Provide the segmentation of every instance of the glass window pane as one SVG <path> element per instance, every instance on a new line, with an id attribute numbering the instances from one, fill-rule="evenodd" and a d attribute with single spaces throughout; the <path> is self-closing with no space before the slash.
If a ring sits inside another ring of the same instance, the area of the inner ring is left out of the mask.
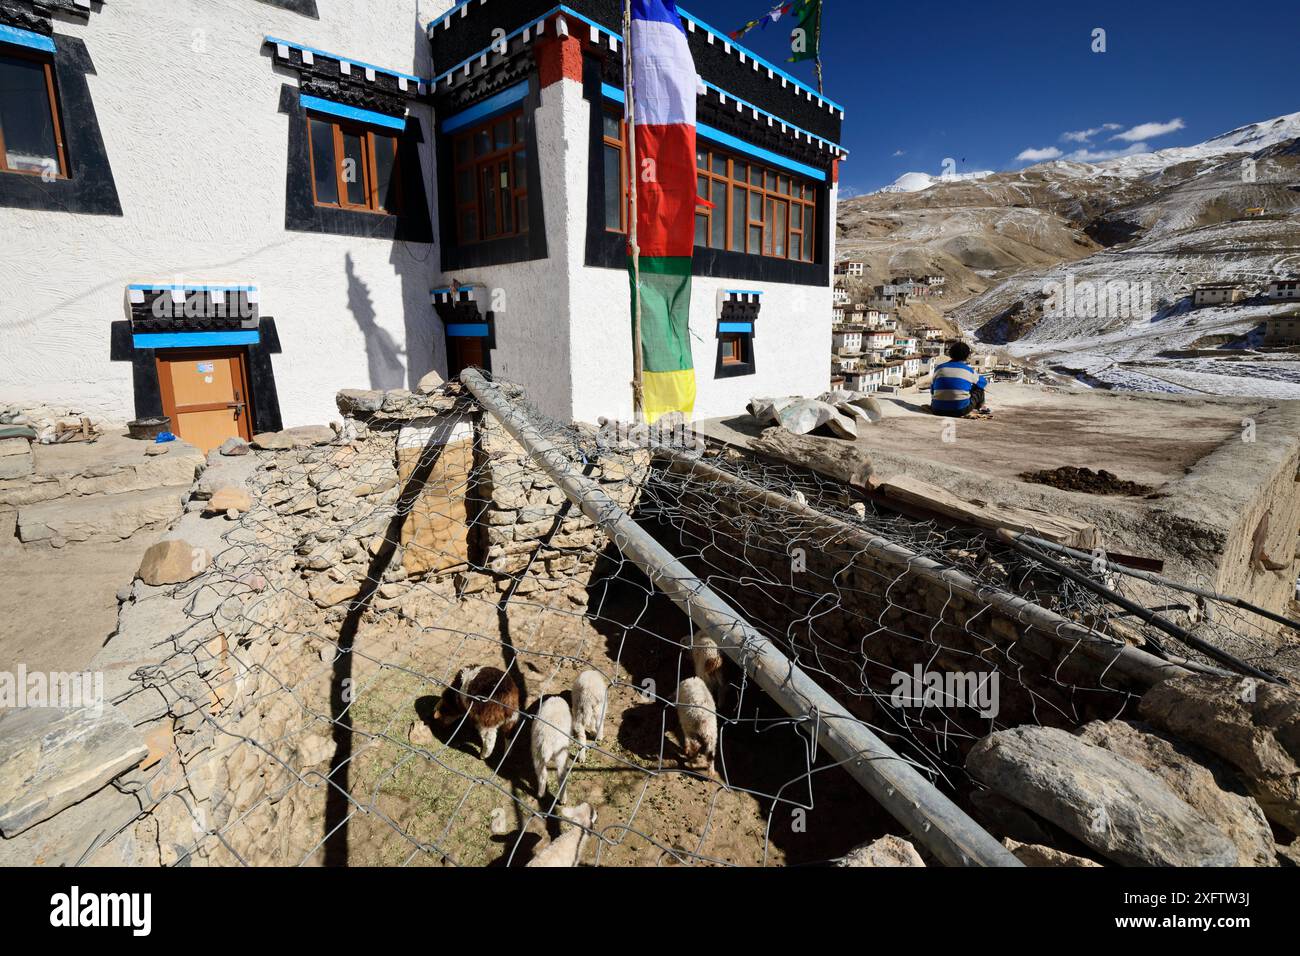
<path id="1" fill-rule="evenodd" d="M 5 161 L 9 169 L 37 173 L 48 171 L 59 172 L 57 145 L 44 64 L 18 58 L 0 57 L 0 126 L 5 140 Z"/>
<path id="2" fill-rule="evenodd" d="M 789 194 L 789 178 L 783 175 L 778 177 L 778 184 L 777 191 L 783 194 Z"/>
<path id="3" fill-rule="evenodd" d="M 476 156 L 481 156 L 486 155 L 491 152 L 492 140 L 490 129 L 483 129 L 473 133 L 474 141 L 474 152 Z"/>
<path id="4" fill-rule="evenodd" d="M 496 122 L 494 129 L 495 150 L 504 150 L 509 148 L 512 142 L 512 122 L 509 118 Z"/>
<path id="5" fill-rule="evenodd" d="M 514 154 L 515 172 L 514 189 L 526 189 L 528 181 L 527 174 L 527 150 L 519 150 Z"/>
<path id="6" fill-rule="evenodd" d="M 374 136 L 374 145 L 378 199 L 380 208 L 393 213 L 397 208 L 397 181 L 394 177 L 397 153 L 395 139 L 385 136 Z"/>
<path id="7" fill-rule="evenodd" d="M 474 183 L 474 173 L 472 169 L 460 170 L 456 178 L 455 199 L 458 204 L 475 200 Z"/>
<path id="8" fill-rule="evenodd" d="M 762 170 L 756 166 L 751 166 L 749 172 L 749 181 L 751 185 L 761 186 L 763 182 L 763 177 Z"/>
<path id="9" fill-rule="evenodd" d="M 783 202 L 776 202 L 774 207 L 775 215 L 773 233 L 774 239 L 773 254 L 779 257 L 785 257 L 786 253 L 787 227 L 787 204 Z"/>
<path id="10" fill-rule="evenodd" d="M 763 255 L 772 255 L 773 243 L 773 230 L 771 226 L 774 221 L 774 200 L 768 199 L 765 206 L 766 215 L 765 222 L 768 227 L 764 231 Z"/>
<path id="11" fill-rule="evenodd" d="M 313 118 L 310 122 L 310 130 L 313 159 L 313 171 L 317 203 L 336 205 L 339 201 L 334 152 L 333 125 Z"/>
<path id="12" fill-rule="evenodd" d="M 804 207 L 798 204 L 794 204 L 791 211 L 792 217 L 792 229 L 801 230 L 803 226 L 803 213 Z"/>
<path id="13" fill-rule="evenodd" d="M 712 184 L 712 193 L 711 200 L 715 205 L 711 218 L 712 230 L 710 241 L 711 248 L 724 249 L 726 245 L 726 239 L 725 235 L 727 222 L 726 211 L 726 200 L 727 188 L 725 183 L 715 180 Z"/>
<path id="14" fill-rule="evenodd" d="M 749 229 L 749 237 L 748 250 L 749 254 L 759 254 L 761 249 L 762 235 L 762 228 L 759 226 L 751 226 Z"/>
<path id="15" fill-rule="evenodd" d="M 707 236 L 708 232 L 707 217 L 704 213 L 697 213 L 696 218 L 695 241 L 695 245 L 699 246 L 703 246 L 707 245 Z"/>
<path id="16" fill-rule="evenodd" d="M 484 239 L 495 237 L 499 232 L 497 207 L 498 195 L 493 165 L 489 164 L 482 167 L 481 175 L 482 187 L 482 235 Z"/>
<path id="17" fill-rule="evenodd" d="M 763 221 L 763 215 L 762 194 L 751 190 L 750 194 L 749 213 L 749 217 L 751 221 Z"/>
<path id="18" fill-rule="evenodd" d="M 712 170 L 715 174 L 725 176 L 727 173 L 727 161 L 725 157 L 717 154 L 712 154 Z"/>
<path id="19" fill-rule="evenodd" d="M 460 165 L 469 162 L 472 158 L 472 145 L 471 136 L 466 135 L 455 138 L 455 164 Z"/>
<path id="20" fill-rule="evenodd" d="M 795 234 L 790 237 L 790 257 L 797 260 L 802 258 L 802 236 Z"/>
<path id="21" fill-rule="evenodd" d="M 605 113 L 603 119 L 603 124 L 604 136 L 614 139 L 621 139 L 621 116 Z"/>
<path id="22" fill-rule="evenodd" d="M 697 196 L 701 198 L 707 199 L 709 195 L 709 180 L 704 176 L 697 176 Z"/>
<path id="23" fill-rule="evenodd" d="M 511 197 L 509 172 L 511 164 L 511 159 L 507 158 L 501 161 L 498 166 L 498 182 L 502 199 L 502 234 L 513 234 L 513 214 L 514 204 Z"/>
<path id="24" fill-rule="evenodd" d="M 776 191 L 776 177 L 775 173 L 770 171 L 766 173 L 766 189 L 769 191 Z"/>
<path id="25" fill-rule="evenodd" d="M 604 193 L 605 227 L 610 230 L 619 231 L 623 230 L 622 213 L 623 189 L 621 179 L 621 149 L 606 145 L 604 151 Z"/>
<path id="26" fill-rule="evenodd" d="M 516 115 L 513 120 L 514 134 L 514 140 L 515 144 L 522 144 L 524 141 L 524 123 L 523 114 Z"/>
<path id="27" fill-rule="evenodd" d="M 732 187 L 731 218 L 731 248 L 735 251 L 745 251 L 747 191 L 739 187 Z"/>
<path id="28" fill-rule="evenodd" d="M 738 181 L 743 182 L 747 181 L 748 175 L 748 164 L 738 161 L 734 161 L 733 178 Z"/>
<path id="29" fill-rule="evenodd" d="M 704 169 L 708 169 L 708 155 L 706 151 L 701 150 L 697 150 L 697 168 Z"/>
<path id="30" fill-rule="evenodd" d="M 367 205 L 367 193 L 364 138 L 356 133 L 343 132 L 343 151 L 342 168 L 344 187 L 348 203 L 354 205 Z"/>

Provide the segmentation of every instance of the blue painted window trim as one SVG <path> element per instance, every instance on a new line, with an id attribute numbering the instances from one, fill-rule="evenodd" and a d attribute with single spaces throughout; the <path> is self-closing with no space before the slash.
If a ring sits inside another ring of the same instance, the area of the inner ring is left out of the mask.
<path id="1" fill-rule="evenodd" d="M 7 43 L 43 51 L 52 54 L 56 52 L 56 48 L 52 39 L 43 35 L 4 24 L 0 24 L 0 43 Z"/>
<path id="2" fill-rule="evenodd" d="M 244 331 L 211 332 L 141 333 L 133 335 L 133 346 L 138 349 L 155 349 L 254 345 L 260 343 L 260 330 L 242 330 Z"/>
<path id="3" fill-rule="evenodd" d="M 406 127 L 406 117 L 395 117 L 374 111 L 339 103 L 318 97 L 302 94 L 299 98 L 304 109 L 320 113 L 324 113 L 356 121 L 401 131 Z"/>
<path id="4" fill-rule="evenodd" d="M 719 322 L 719 333 L 730 333 L 753 334 L 753 322 Z"/>
<path id="5" fill-rule="evenodd" d="M 257 291 L 257 287 L 249 285 L 233 285 L 229 286 L 209 285 L 169 285 L 131 284 L 126 288 L 133 291 L 169 291 L 173 290 L 194 291 Z"/>
<path id="6" fill-rule="evenodd" d="M 451 323 L 446 328 L 446 335 L 449 337 L 486 337 L 488 334 L 488 325 L 485 323 Z"/>
<path id="7" fill-rule="evenodd" d="M 697 134 L 719 145 L 727 146 L 789 170 L 819 181 L 826 181 L 827 175 L 824 171 L 746 142 L 705 124 L 697 124 Z M 621 103 L 625 101 L 624 91 L 607 84 L 602 84 L 602 93 L 606 97 Z"/>
<path id="8" fill-rule="evenodd" d="M 263 43 L 281 45 L 301 51 L 308 51 L 315 55 L 324 57 L 381 73 L 419 83 L 427 82 L 424 78 L 368 63 L 345 55 L 323 50 L 302 44 L 267 35 Z"/>
<path id="9" fill-rule="evenodd" d="M 476 124 L 510 108 L 523 101 L 528 91 L 528 81 L 523 81 L 484 100 L 444 120 L 442 124 L 442 132 L 450 134 Z"/>

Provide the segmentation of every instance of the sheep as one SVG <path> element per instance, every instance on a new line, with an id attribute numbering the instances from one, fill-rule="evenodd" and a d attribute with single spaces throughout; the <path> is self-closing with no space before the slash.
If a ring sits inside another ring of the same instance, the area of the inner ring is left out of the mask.
<path id="1" fill-rule="evenodd" d="M 557 776 L 557 787 L 562 786 L 572 727 L 572 718 L 569 706 L 561 697 L 551 696 L 542 700 L 532 726 L 531 745 L 532 759 L 537 779 L 539 798 L 547 793 L 547 768 L 554 766 Z"/>
<path id="2" fill-rule="evenodd" d="M 701 766 L 706 769 L 711 768 L 717 744 L 717 719 L 715 703 L 706 683 L 701 678 L 693 677 L 682 681 L 677 688 L 677 710 L 682 732 L 683 753 L 686 766 Z"/>
<path id="3" fill-rule="evenodd" d="M 602 740 L 607 706 L 607 685 L 603 676 L 596 670 L 585 670 L 576 678 L 572 692 L 574 727 L 580 749 L 577 759 L 580 763 L 585 759 L 587 748 L 587 734 L 591 733 L 598 744 Z"/>
<path id="4" fill-rule="evenodd" d="M 529 867 L 571 867 L 576 866 L 581 856 L 583 845 L 590 829 L 594 828 L 598 812 L 587 802 L 572 808 L 565 807 L 560 809 L 560 814 L 569 824 L 561 826 L 564 832 L 536 854 L 525 866 Z"/>
<path id="5" fill-rule="evenodd" d="M 695 676 L 703 680 L 710 690 L 720 710 L 725 697 L 726 683 L 723 671 L 723 658 L 718 644 L 713 638 L 698 634 L 693 635 L 692 654 Z"/>
<path id="6" fill-rule="evenodd" d="M 513 678 L 499 668 L 487 666 L 475 666 L 461 669 L 450 686 L 445 690 L 434 712 L 434 719 L 446 724 L 467 713 L 481 740 L 481 758 L 487 760 L 495 749 L 498 730 L 503 729 L 508 733 L 515 727 L 519 719 L 520 695 L 518 687 Z"/>

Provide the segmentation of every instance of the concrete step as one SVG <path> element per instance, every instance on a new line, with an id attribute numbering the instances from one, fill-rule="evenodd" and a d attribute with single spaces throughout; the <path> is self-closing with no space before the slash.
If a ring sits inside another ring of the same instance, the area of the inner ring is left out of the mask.
<path id="1" fill-rule="evenodd" d="M 19 539 L 24 543 L 41 542 L 77 542 L 108 538 L 125 539 L 148 525 L 172 522 L 182 514 L 191 486 L 184 484 L 111 494 L 63 498 L 20 507 L 17 522 Z"/>

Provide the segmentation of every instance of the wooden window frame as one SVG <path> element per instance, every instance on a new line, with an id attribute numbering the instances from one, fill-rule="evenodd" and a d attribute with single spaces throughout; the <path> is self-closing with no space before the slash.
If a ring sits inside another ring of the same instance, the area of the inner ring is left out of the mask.
<path id="1" fill-rule="evenodd" d="M 721 344 L 721 361 L 723 366 L 748 365 L 749 360 L 745 353 L 747 335 L 743 333 L 722 333 L 719 337 Z M 726 353 L 727 343 L 731 343 L 732 351 L 730 358 Z"/>
<path id="2" fill-rule="evenodd" d="M 627 129 L 626 119 L 622 109 L 605 108 L 605 116 L 617 116 L 620 124 L 620 134 L 618 138 L 611 137 L 605 133 L 602 125 L 602 134 L 603 146 L 601 156 L 602 170 L 604 161 L 603 147 L 614 147 L 619 151 L 620 161 L 620 194 L 622 198 L 620 205 L 620 228 L 612 229 L 606 224 L 605 231 L 626 235 L 629 230 L 630 202 L 630 188 L 629 175 L 630 171 Z"/>
<path id="3" fill-rule="evenodd" d="M 400 215 L 403 204 L 401 185 L 400 137 L 394 133 L 381 132 L 368 125 L 350 122 L 327 114 L 308 111 L 309 172 L 313 202 L 316 207 L 345 210 L 390 216 Z M 317 193 L 315 169 L 315 144 L 311 128 L 311 122 L 321 122 L 331 127 L 334 155 L 332 165 L 334 170 L 338 202 L 322 202 Z M 343 174 L 343 137 L 345 133 L 361 137 L 363 150 L 362 183 L 366 199 L 365 203 L 359 204 L 348 201 L 347 183 Z M 395 197 L 396 209 L 385 209 L 378 194 L 378 181 L 375 142 L 377 138 L 392 139 L 394 160 L 389 185 L 396 184 Z"/>
<path id="4" fill-rule="evenodd" d="M 527 213 L 529 183 L 520 186 L 516 173 L 519 153 L 528 149 L 526 132 L 522 132 L 524 111 L 521 107 L 492 117 L 453 135 L 451 140 L 452 176 L 451 189 L 455 219 L 454 228 L 458 244 L 471 245 L 525 236 L 532 227 L 531 219 L 526 227 L 521 228 L 521 210 Z M 485 202 L 482 174 L 485 169 L 497 168 L 505 160 L 510 181 L 506 190 L 497 189 L 494 213 L 497 223 L 502 222 L 503 200 L 507 194 L 512 205 L 511 230 L 498 232 L 491 236 L 483 236 Z M 486 129 L 491 134 L 502 121 L 509 122 L 512 140 L 507 148 L 497 149 L 494 137 L 491 151 L 480 156 L 474 155 L 474 137 Z M 477 217 L 477 236 L 468 239 L 462 231 L 463 213 L 473 210 Z M 472 171 L 473 197 L 459 195 L 461 173 Z M 457 161 L 457 147 L 467 139 L 469 143 L 469 160 L 462 162 Z"/>
<path id="5" fill-rule="evenodd" d="M 57 153 L 58 167 L 56 179 L 69 179 L 65 140 L 54 76 L 53 59 L 50 55 L 6 47 L 0 51 L 0 56 L 4 56 L 36 63 L 43 68 L 46 82 L 46 93 L 52 121 Z M 2 128 L 0 128 L 0 172 L 13 174 L 43 177 L 45 170 L 30 170 L 12 169 L 8 166 L 6 157 L 7 151 Z"/>
<path id="6" fill-rule="evenodd" d="M 711 244 L 715 216 L 723 216 L 724 250 L 775 259 L 812 264 L 815 260 L 816 182 L 704 143 L 697 145 L 697 184 L 702 180 L 707 184 L 711 197 L 715 182 L 723 187 L 723 204 L 697 208 L 696 217 L 704 220 L 705 248 L 719 248 Z M 784 253 L 776 255 L 774 229 L 778 203 L 785 210 Z M 743 236 L 735 236 L 733 209 L 737 189 L 741 189 L 746 203 L 743 219 Z M 759 196 L 761 218 L 755 219 L 751 213 L 754 194 Z M 800 257 L 793 257 L 791 238 L 799 237 Z M 714 172 L 714 158 L 724 161 L 725 172 Z M 802 208 L 799 228 L 794 227 L 794 208 Z M 759 231 L 755 248 L 751 248 L 750 233 L 756 227 Z M 737 166 L 745 166 L 747 179 L 738 179 Z M 787 184 L 785 193 L 778 191 L 783 180 Z M 760 176 L 757 183 L 752 176 L 756 170 Z"/>

